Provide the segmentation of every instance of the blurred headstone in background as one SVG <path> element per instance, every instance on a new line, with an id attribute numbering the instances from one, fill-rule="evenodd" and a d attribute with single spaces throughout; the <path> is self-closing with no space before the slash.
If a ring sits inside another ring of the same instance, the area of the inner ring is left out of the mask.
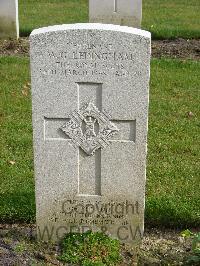
<path id="1" fill-rule="evenodd" d="M 19 36 L 19 30 L 18 11 L 18 0 L 0 0 L 0 38 L 18 38 Z"/>
<path id="2" fill-rule="evenodd" d="M 142 13 L 142 0 L 89 0 L 89 21 L 91 22 L 100 23 L 115 24 L 123 26 L 128 26 L 132 27 L 139 28 L 141 27 Z"/>

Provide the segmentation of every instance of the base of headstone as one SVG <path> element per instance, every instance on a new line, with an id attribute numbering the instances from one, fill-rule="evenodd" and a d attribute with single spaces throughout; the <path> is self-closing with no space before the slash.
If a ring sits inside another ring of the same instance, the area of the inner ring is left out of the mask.
<path id="1" fill-rule="evenodd" d="M 92 18 L 92 16 L 89 20 L 90 23 L 98 23 L 109 24 L 113 24 L 123 26 L 127 26 L 136 28 L 140 29 L 141 27 L 141 21 L 137 19 L 139 18 L 129 17 L 122 17 L 124 18 L 114 16 L 110 16 L 106 17 L 104 15 L 103 19 L 102 17 L 97 18 L 99 17 Z"/>

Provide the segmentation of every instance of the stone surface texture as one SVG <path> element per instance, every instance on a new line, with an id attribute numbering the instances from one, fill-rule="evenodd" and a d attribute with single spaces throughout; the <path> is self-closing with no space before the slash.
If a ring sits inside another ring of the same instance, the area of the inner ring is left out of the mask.
<path id="1" fill-rule="evenodd" d="M 89 0 L 89 18 L 90 22 L 101 23 L 106 23 L 115 24 L 123 26 L 128 26 L 132 27 L 139 28 L 141 27 L 142 13 L 142 0 Z"/>
<path id="2" fill-rule="evenodd" d="M 30 37 L 32 92 L 33 124 L 37 217 L 38 237 L 47 240 L 59 240 L 66 232 L 83 232 L 89 229 L 105 232 L 123 242 L 136 243 L 141 239 L 144 227 L 144 219 L 146 164 L 148 107 L 149 95 L 150 55 L 150 33 L 145 31 L 123 26 L 96 24 L 76 24 L 55 26 L 34 30 Z"/>
<path id="3" fill-rule="evenodd" d="M 19 36 L 19 30 L 18 11 L 18 0 L 1 0 L 0 3 L 0 38 L 18 38 Z"/>

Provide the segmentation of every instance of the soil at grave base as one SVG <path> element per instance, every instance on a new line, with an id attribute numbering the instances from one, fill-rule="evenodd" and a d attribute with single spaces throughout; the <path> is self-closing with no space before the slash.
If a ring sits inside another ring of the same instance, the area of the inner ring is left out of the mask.
<path id="1" fill-rule="evenodd" d="M 152 43 L 152 56 L 158 58 L 164 57 L 173 58 L 187 59 L 200 60 L 200 39 L 194 39 L 188 40 L 178 38 L 180 39 L 170 40 L 153 40 Z M 29 45 L 28 38 L 20 38 L 18 41 L 14 40 L 0 40 L 0 56 L 3 55 L 7 55 L 28 56 L 29 54 Z"/>
<path id="2" fill-rule="evenodd" d="M 53 265 L 64 265 L 57 259 L 60 253 L 59 246 L 45 243 L 37 243 L 36 240 L 35 225 L 26 225 L 16 224 L 12 225 L 4 224 L 0 226 L 0 265 Z M 129 250 L 123 244 L 121 247 L 121 253 L 123 261 L 119 265 L 123 266 L 134 265 L 146 266 L 167 265 L 185 265 L 185 261 L 191 253 L 191 239 L 183 239 L 180 235 L 180 231 L 166 230 L 152 229 L 147 229 L 141 247 L 136 250 Z"/>

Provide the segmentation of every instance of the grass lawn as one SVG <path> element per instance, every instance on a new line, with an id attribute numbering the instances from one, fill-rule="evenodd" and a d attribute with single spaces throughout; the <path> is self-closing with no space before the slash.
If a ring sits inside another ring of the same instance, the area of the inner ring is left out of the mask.
<path id="1" fill-rule="evenodd" d="M 20 35 L 25 36 L 29 35 L 34 28 L 38 28 L 46 26 L 60 24 L 75 23 L 88 22 L 88 6 L 89 0 L 19 0 L 19 9 L 20 31 Z"/>
<path id="2" fill-rule="evenodd" d="M 155 58 L 152 62 L 151 71 L 150 111 L 149 124 L 148 156 L 147 187 L 146 222 L 155 225 L 191 226 L 200 225 L 200 173 L 199 168 L 200 151 L 198 142 L 200 126 L 199 120 L 200 114 L 199 101 L 200 103 L 200 89 L 199 72 L 200 62 L 190 61 L 183 61 L 168 59 L 157 60 Z"/>
<path id="3" fill-rule="evenodd" d="M 197 143 L 197 138 L 199 134 L 199 124 L 196 118 L 200 115 L 199 104 L 199 82 L 198 75 L 200 63 L 196 62 L 165 59 L 158 60 L 154 58 L 152 62 L 151 75 L 152 73 L 151 84 L 150 110 L 148 155 L 146 215 L 146 223 L 152 225 L 161 225 L 189 227 L 200 225 L 200 190 L 198 160 L 200 153 Z M 31 100 L 29 87 L 27 83 L 30 79 L 28 58 L 6 57 L 0 57 L 0 81 L 1 87 L 0 94 L 0 127 L 1 131 L 0 138 L 1 159 L 0 166 L 1 171 L 0 176 L 0 221 L 35 221 L 35 215 L 33 165 L 32 142 L 31 113 Z M 192 111 L 193 115 L 188 116 L 188 112 Z"/>
<path id="4" fill-rule="evenodd" d="M 166 39 L 170 38 L 171 39 L 179 37 L 191 39 L 189 38 L 200 38 L 200 21 L 199 17 L 200 11 L 200 0 L 143 0 L 143 15 L 142 28 L 149 30 L 152 34 L 153 38 L 158 39 Z"/>
<path id="5" fill-rule="evenodd" d="M 24 85 L 30 80 L 29 71 L 29 60 L 24 58 L 0 57 L 0 132 L 0 149 L 1 153 L 0 168 L 0 220 L 4 220 L 13 221 L 18 220 L 25 221 L 33 219 L 34 221 L 35 214 L 34 191 L 33 168 L 32 139 L 31 112 L 31 106 L 30 95 L 26 96 L 21 92 L 26 92 Z"/>
<path id="6" fill-rule="evenodd" d="M 200 10 L 200 4 L 199 0 L 145 0 L 143 3 L 143 15 L 142 28 L 146 29 L 152 32 L 153 38 L 161 39 L 181 37 L 186 38 L 200 38 L 200 22 L 199 18 Z M 88 22 L 88 6 L 89 0 L 19 0 L 20 35 L 23 36 L 29 35 L 34 28 L 57 24 Z"/>

